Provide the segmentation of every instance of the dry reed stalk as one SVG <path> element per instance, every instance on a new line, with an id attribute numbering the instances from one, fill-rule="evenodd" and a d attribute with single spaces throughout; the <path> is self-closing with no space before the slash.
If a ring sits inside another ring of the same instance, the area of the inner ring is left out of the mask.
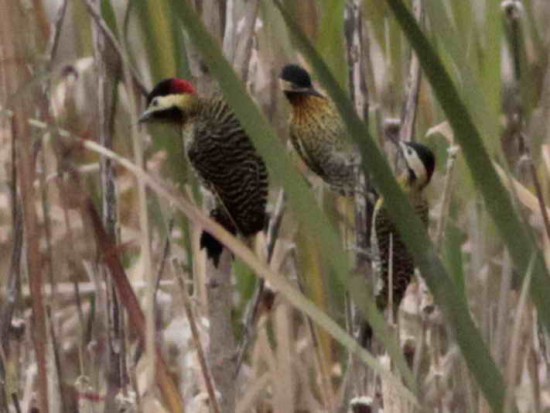
<path id="1" fill-rule="evenodd" d="M 209 346 L 207 357 L 217 390 L 221 396 L 221 413 L 233 413 L 235 409 L 236 383 L 234 376 L 236 370 L 237 352 L 231 315 L 233 308 L 232 301 L 233 289 L 231 281 L 232 277 L 232 260 L 231 253 L 225 248 L 220 258 L 219 265 L 215 266 L 212 260 L 207 259 L 205 266 L 205 276 L 208 316 L 210 322 L 209 333 Z M 226 0 L 195 0 L 195 6 L 200 13 L 209 32 L 221 43 L 223 42 Z M 186 48 L 189 66 L 199 93 L 208 96 L 215 90 L 215 84 L 197 50 L 191 44 Z"/>
<path id="2" fill-rule="evenodd" d="M 242 80 L 246 83 L 248 79 L 250 60 L 252 53 L 253 40 L 260 2 L 259 0 L 226 0 L 227 9 L 226 12 L 226 25 L 225 29 L 223 50 L 226 57 L 232 64 L 236 71 L 240 76 Z"/>
<path id="3" fill-rule="evenodd" d="M 236 346 L 231 317 L 233 307 L 232 303 L 233 291 L 231 280 L 232 257 L 230 252 L 225 247 L 217 267 L 213 265 L 212 260 L 207 260 L 207 271 L 206 290 L 208 302 L 209 338 L 208 360 L 214 381 L 221 396 L 221 413 L 231 413 L 235 411 L 236 389 L 235 373 L 236 367 Z"/>
<path id="4" fill-rule="evenodd" d="M 2 44 L 0 51 L 0 60 L 6 62 L 1 68 L 4 85 L 1 101 L 13 107 L 12 132 L 16 147 L 19 182 L 23 219 L 26 258 L 28 269 L 30 287 L 33 295 L 32 310 L 32 337 L 38 369 L 39 404 L 41 413 L 49 412 L 48 393 L 47 348 L 48 342 L 47 323 L 42 292 L 43 277 L 42 258 L 39 243 L 41 234 L 35 207 L 36 197 L 34 185 L 35 177 L 35 158 L 32 150 L 33 146 L 31 139 L 32 134 L 27 120 L 32 114 L 33 103 L 27 93 L 16 96 L 21 87 L 29 83 L 31 76 L 30 72 L 25 65 L 27 54 L 30 50 L 31 38 L 35 34 L 34 30 L 22 32 L 19 28 L 30 27 L 29 16 L 25 15 L 17 3 L 4 0 L 0 4 L 1 13 L 0 20 L 0 37 Z"/>
<path id="5" fill-rule="evenodd" d="M 133 82 L 142 95 L 146 96 L 148 92 L 148 89 L 141 79 L 136 69 L 132 66 L 117 39 L 101 16 L 96 7 L 93 0 L 85 0 L 85 4 L 89 13 L 95 22 L 97 26 L 103 33 L 105 37 L 120 58 L 123 64 L 129 68 Z"/>
<path id="6" fill-rule="evenodd" d="M 97 104 L 99 141 L 104 147 L 113 148 L 114 120 L 116 108 L 115 94 L 113 92 L 118 82 L 120 67 L 120 62 L 113 45 L 108 42 L 106 32 L 100 28 L 100 20 L 106 26 L 105 22 L 92 16 L 94 40 L 94 57 L 97 69 Z M 114 410 L 116 403 L 115 398 L 127 381 L 126 372 L 122 370 L 123 363 L 120 347 L 124 320 L 120 310 L 120 303 L 109 275 L 106 279 L 107 285 L 105 314 L 107 319 L 108 363 L 106 367 L 107 373 L 107 395 L 105 403 L 106 410 Z M 103 220 L 106 230 L 111 237 L 116 238 L 117 226 L 117 200 L 115 171 L 111 160 L 104 158 L 100 158 L 100 174 L 102 213 Z M 89 12 L 94 11 L 95 15 L 100 16 L 101 1 L 92 0 L 87 3 Z"/>
<path id="7" fill-rule="evenodd" d="M 215 389 L 214 381 L 208 365 L 203 347 L 201 342 L 199 330 L 197 326 L 196 320 L 191 303 L 191 299 L 189 296 L 183 277 L 176 267 L 174 260 L 170 260 L 173 273 L 176 278 L 179 285 L 185 312 L 189 323 L 193 339 L 197 352 L 197 356 L 209 398 L 211 407 L 214 413 L 220 413 L 221 411 Z"/>
<path id="8" fill-rule="evenodd" d="M 336 399 L 330 378 L 330 366 L 319 340 L 319 334 L 310 318 L 304 316 L 304 320 L 307 327 L 314 353 L 314 361 L 318 370 L 322 398 L 328 411 L 334 411 L 336 406 Z M 301 291 L 305 296 L 305 290 L 303 285 L 294 265 L 294 272 L 298 281 L 298 285 Z M 296 263 L 296 253 L 292 254 L 293 263 Z"/>
<path id="9" fill-rule="evenodd" d="M 275 351 L 276 363 L 276 371 L 274 372 L 276 379 L 273 383 L 273 409 L 277 412 L 294 412 L 295 407 L 296 381 L 293 371 L 295 353 L 293 348 L 294 344 L 291 321 L 292 317 L 292 310 L 287 303 L 282 302 L 274 309 L 273 320 L 273 324 L 274 334 L 277 339 L 277 343 Z"/>
<path id="10" fill-rule="evenodd" d="M 117 249 L 111 237 L 107 234 L 97 211 L 90 199 L 86 199 L 82 194 L 83 198 L 81 204 L 82 212 L 88 215 L 97 241 L 98 248 L 101 252 L 104 263 L 108 267 L 122 302 L 128 312 L 129 320 L 142 340 L 145 341 L 146 337 L 146 322 L 144 314 L 140 307 L 137 297 L 133 291 L 117 253 Z M 164 398 L 165 403 L 170 407 L 170 411 L 174 413 L 183 413 L 185 410 L 179 393 L 172 379 L 169 374 L 168 368 L 163 359 L 159 349 L 156 349 L 156 355 L 155 359 L 156 367 L 155 371 L 156 377 L 156 381 Z"/>
<path id="11" fill-rule="evenodd" d="M 254 326 L 257 321 L 262 301 L 266 299 L 263 292 L 266 292 L 266 287 L 263 279 L 259 279 L 255 290 L 245 311 L 243 319 L 243 327 L 244 325 L 243 336 L 239 344 L 235 376 L 237 377 L 249 347 L 254 335 Z M 283 217 L 285 212 L 286 200 L 284 190 L 281 189 L 277 199 L 275 209 L 270 220 L 267 232 L 267 249 L 266 259 L 268 264 L 271 264 Z M 272 294 L 275 292 L 269 291 L 268 293 Z"/>
<path id="12" fill-rule="evenodd" d="M 508 329 L 509 323 L 509 310 L 510 305 L 509 300 L 509 295 L 512 284 L 512 276 L 513 269 L 510 256 L 508 252 L 504 250 L 502 258 L 502 273 L 500 287 L 499 298 L 497 306 L 496 325 L 493 342 L 494 356 L 496 361 L 500 363 L 500 365 L 504 365 L 507 359 L 508 351 L 504 346 L 507 343 L 510 336 Z"/>
<path id="13" fill-rule="evenodd" d="M 367 64 L 370 59 L 369 39 L 362 13 L 362 1 L 356 0 L 350 0 L 346 3 L 344 24 L 346 47 L 346 55 L 348 66 L 348 86 L 355 109 L 364 122 L 369 123 L 369 92 L 367 84 L 368 71 Z M 370 270 L 371 262 L 365 251 L 370 251 L 370 244 L 374 204 L 368 197 L 369 185 L 367 176 L 357 168 L 357 191 L 354 197 L 354 218 L 355 232 L 349 236 L 356 250 L 355 259 L 355 271 L 362 274 L 367 278 L 373 278 Z M 348 371 L 346 377 L 342 406 L 348 406 L 352 397 L 363 395 L 365 391 L 364 385 L 366 374 L 365 369 L 357 363 L 355 358 L 349 355 L 348 360 Z M 356 320 L 355 312 L 348 294 L 346 300 L 346 309 L 348 332 L 353 335 L 360 336 L 363 325 L 357 325 L 357 321 L 361 324 L 363 320 Z M 354 331 L 359 331 L 355 335 Z"/>
<path id="14" fill-rule="evenodd" d="M 514 395 L 519 371 L 522 365 L 523 365 L 520 352 L 522 330 L 526 328 L 525 324 L 529 325 L 524 318 L 530 319 L 529 313 L 531 310 L 528 301 L 532 270 L 530 267 L 529 272 L 525 276 L 519 300 L 516 308 L 514 322 L 512 327 L 509 357 L 506 369 L 505 377 L 507 390 L 505 400 L 503 412 L 508 413 L 513 412 L 513 408 L 516 404 Z"/>
<path id="15" fill-rule="evenodd" d="M 401 116 L 401 127 L 399 133 L 399 140 L 406 142 L 414 140 L 415 122 L 417 116 L 422 72 L 419 61 L 415 53 L 411 49 L 411 55 L 409 65 L 409 70 L 407 84 L 406 98 Z M 413 0 L 412 6 L 414 15 L 420 26 L 423 27 L 423 19 L 424 11 L 423 0 Z"/>
<path id="16" fill-rule="evenodd" d="M 4 352 L 7 354 L 13 315 L 18 302 L 18 298 L 21 291 L 21 259 L 23 248 L 23 222 L 22 209 L 20 203 L 16 198 L 12 200 L 14 207 L 15 213 L 13 225 L 12 241 L 12 250 L 10 260 L 10 266 L 8 278 L 6 285 L 6 298 L 0 313 L 0 334 L 1 346 Z"/>
<path id="17" fill-rule="evenodd" d="M 515 0 L 506 0 L 502 4 L 509 32 L 511 55 L 513 66 L 513 78 L 511 106 L 508 116 L 509 134 L 516 139 L 521 157 L 518 161 L 527 165 L 530 176 L 540 208 L 547 237 L 550 237 L 550 218 L 547 212 L 542 187 L 532 156 L 531 144 L 530 140 L 523 131 L 524 127 L 524 117 L 525 109 L 521 97 L 521 89 L 523 72 L 521 71 L 523 65 L 522 58 L 523 39 L 522 36 L 523 32 L 521 24 L 521 16 L 523 12 L 522 2 Z"/>
<path id="18" fill-rule="evenodd" d="M 147 284 L 145 305 L 146 327 L 146 338 L 145 340 L 146 348 L 148 384 L 152 385 L 157 377 L 156 370 L 157 348 L 156 350 L 155 303 L 156 280 L 154 271 L 152 269 L 152 263 L 150 242 L 151 238 L 149 219 L 148 217 L 146 184 L 141 180 L 137 178 L 138 205 L 139 215 L 140 241 L 140 252 L 142 256 L 143 270 Z M 123 61 L 122 70 L 128 94 L 130 112 L 131 134 L 134 158 L 136 164 L 145 169 L 143 141 L 143 137 L 138 130 L 137 106 L 132 86 L 131 68 Z"/>
<path id="19" fill-rule="evenodd" d="M 449 209 L 451 204 L 453 183 L 456 160 L 459 151 L 459 147 L 455 145 L 451 145 L 447 150 L 448 155 L 445 174 L 443 193 L 441 203 L 441 209 L 439 218 L 437 223 L 435 239 L 435 245 L 438 252 L 441 250 L 443 238 L 449 213 Z"/>

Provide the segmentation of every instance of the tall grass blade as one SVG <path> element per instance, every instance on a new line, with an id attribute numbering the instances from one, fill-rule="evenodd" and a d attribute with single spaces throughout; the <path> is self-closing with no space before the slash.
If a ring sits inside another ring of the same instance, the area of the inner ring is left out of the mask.
<path id="1" fill-rule="evenodd" d="M 469 368 L 475 377 L 490 405 L 497 411 L 503 406 L 505 388 L 503 379 L 470 315 L 468 307 L 460 291 L 447 273 L 438 257 L 426 231 L 402 192 L 392 174 L 390 168 L 364 124 L 358 117 L 345 93 L 338 85 L 328 68 L 314 48 L 295 23 L 292 17 L 280 3 L 276 2 L 304 56 L 315 70 L 321 82 L 334 101 L 347 126 L 351 136 L 360 148 L 365 171 L 369 173 L 380 193 L 384 196 L 390 216 L 397 226 L 409 250 L 413 256 L 438 304 L 442 309 L 451 325 Z"/>
<path id="2" fill-rule="evenodd" d="M 536 246 L 532 235 L 527 226 L 520 218 L 514 208 L 510 197 L 503 185 L 482 142 L 480 134 L 459 95 L 456 88 L 430 43 L 420 29 L 409 11 L 401 0 L 387 0 L 395 16 L 419 57 L 422 66 L 444 111 L 453 130 L 455 138 L 460 145 L 471 174 L 485 201 L 487 209 L 507 246 L 519 273 L 523 277 L 527 274 L 530 258 L 535 256 L 531 289 L 532 298 L 546 328 L 550 328 L 550 308 L 547 304 L 547 300 L 550 295 L 550 278 L 542 255 Z"/>
<path id="3" fill-rule="evenodd" d="M 350 267 L 336 232 L 326 216 L 321 212 L 303 178 L 298 175 L 278 137 L 247 93 L 244 86 L 222 54 L 220 48 L 206 30 L 199 17 L 188 1 L 180 1 L 172 4 L 173 10 L 181 19 L 189 36 L 200 51 L 213 76 L 217 79 L 225 97 L 266 162 L 271 174 L 271 180 L 283 184 L 293 211 L 306 227 L 310 234 L 314 234 L 321 246 L 328 264 L 344 286 L 349 287 L 349 279 Z M 352 297 L 362 309 L 366 310 L 370 322 L 396 363 L 409 388 L 416 389 L 415 381 L 405 361 L 396 339 L 389 334 L 382 318 L 368 294 L 364 282 L 349 289 Z"/>

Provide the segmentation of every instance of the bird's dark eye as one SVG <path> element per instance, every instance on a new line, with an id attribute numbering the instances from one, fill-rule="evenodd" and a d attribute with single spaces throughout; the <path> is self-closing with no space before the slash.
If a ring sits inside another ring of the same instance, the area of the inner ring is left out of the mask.
<path id="1" fill-rule="evenodd" d="M 154 107 L 158 106 L 159 102 L 157 98 L 156 98 L 151 102 L 151 106 Z"/>

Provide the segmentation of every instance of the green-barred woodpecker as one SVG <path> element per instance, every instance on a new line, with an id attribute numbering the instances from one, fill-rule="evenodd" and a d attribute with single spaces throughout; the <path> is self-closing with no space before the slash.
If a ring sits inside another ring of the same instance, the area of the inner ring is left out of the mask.
<path id="1" fill-rule="evenodd" d="M 391 296 L 393 305 L 391 310 L 396 320 L 398 309 L 413 276 L 415 267 L 413 259 L 402 240 L 398 231 L 388 214 L 383 198 L 379 198 L 376 205 L 373 218 L 372 247 L 374 258 L 374 267 L 377 278 L 376 299 L 377 307 L 382 311 L 388 308 L 390 293 L 390 273 L 391 275 Z M 427 228 L 429 219 L 429 205 L 423 191 L 430 182 L 435 169 L 435 157 L 432 151 L 424 145 L 413 142 L 407 142 L 399 144 L 399 149 L 405 164 L 404 171 L 399 178 L 399 182 L 413 208 Z M 369 327 L 363 333 L 362 341 L 369 343 L 372 333 Z"/>
<path id="2" fill-rule="evenodd" d="M 284 67 L 280 75 L 281 84 L 283 91 L 291 105 L 290 128 L 290 138 L 294 148 L 306 165 L 333 189 L 340 193 L 349 195 L 355 190 L 356 180 L 356 171 L 359 166 L 360 160 L 359 153 L 348 138 L 346 129 L 338 112 L 331 100 L 324 96 L 314 88 L 309 73 L 299 65 L 289 64 Z"/>
<path id="3" fill-rule="evenodd" d="M 206 189 L 213 193 L 216 203 L 215 208 L 209 212 L 211 217 L 231 233 L 250 237 L 263 230 L 267 222 L 266 206 L 268 191 L 268 173 L 263 160 L 258 153 L 236 117 L 228 105 L 221 97 L 203 98 L 199 97 L 193 85 L 185 80 L 173 78 L 164 80 L 157 84 L 147 97 L 147 107 L 139 122 L 161 122 L 176 125 L 181 130 L 188 159 Z M 203 232 L 200 243 L 202 248 L 206 248 L 208 256 L 218 265 L 223 246 L 210 234 Z"/>

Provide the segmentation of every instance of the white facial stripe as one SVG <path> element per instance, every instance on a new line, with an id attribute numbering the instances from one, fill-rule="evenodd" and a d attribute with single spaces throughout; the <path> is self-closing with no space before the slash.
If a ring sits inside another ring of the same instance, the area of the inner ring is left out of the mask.
<path id="1" fill-rule="evenodd" d="M 279 83 L 282 90 L 285 91 L 289 90 L 290 91 L 294 89 L 294 88 L 291 82 L 286 80 L 280 79 L 279 78 Z"/>
<path id="2" fill-rule="evenodd" d="M 412 169 L 419 183 L 423 183 L 427 181 L 426 169 L 423 163 L 417 155 L 416 151 L 412 151 L 412 155 L 405 153 L 406 161 L 410 169 Z"/>
<path id="3" fill-rule="evenodd" d="M 155 109 L 164 110 L 168 108 L 176 106 L 179 107 L 181 106 L 182 98 L 183 95 L 173 94 L 174 95 L 160 96 L 159 96 L 154 99 L 158 101 L 158 105 L 154 106 Z"/>

